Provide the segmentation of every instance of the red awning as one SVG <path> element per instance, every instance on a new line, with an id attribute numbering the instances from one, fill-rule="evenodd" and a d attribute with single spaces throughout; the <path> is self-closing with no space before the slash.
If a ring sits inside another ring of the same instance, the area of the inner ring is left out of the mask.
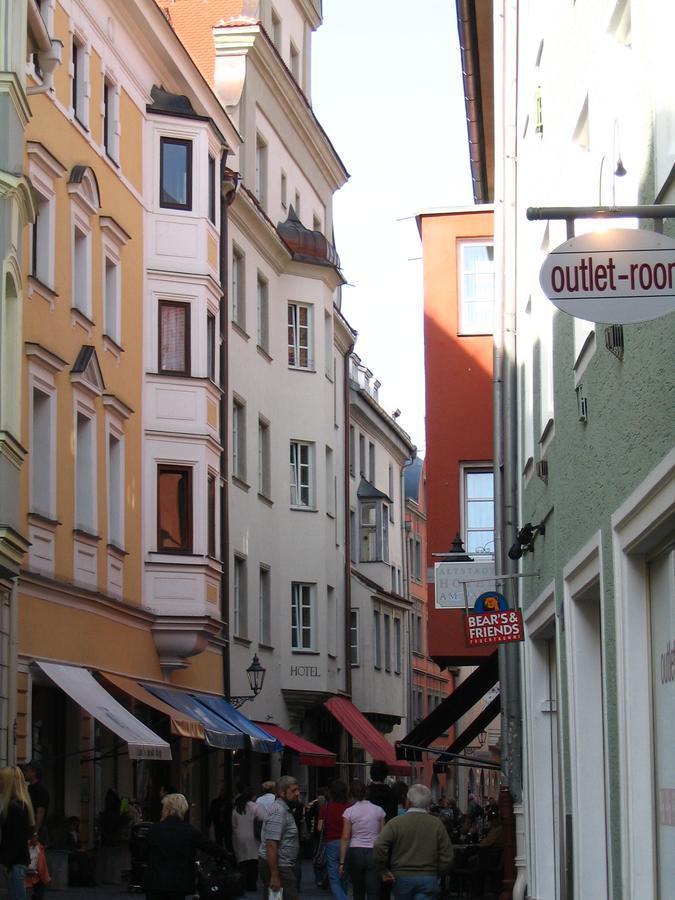
<path id="1" fill-rule="evenodd" d="M 275 737 L 282 743 L 284 747 L 300 754 L 299 760 L 301 765 L 324 767 L 336 767 L 337 761 L 335 754 L 275 724 L 257 722 L 256 724 Z"/>
<path id="2" fill-rule="evenodd" d="M 345 697 L 332 697 L 324 704 L 329 711 L 340 723 L 359 743 L 374 760 L 383 761 L 387 763 L 392 774 L 405 775 L 411 775 L 411 767 L 409 763 L 396 759 L 394 748 L 354 704 Z"/>

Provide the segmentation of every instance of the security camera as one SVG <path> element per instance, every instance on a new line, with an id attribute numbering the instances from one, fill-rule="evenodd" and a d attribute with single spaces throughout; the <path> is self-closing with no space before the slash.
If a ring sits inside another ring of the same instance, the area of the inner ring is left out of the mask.
<path id="1" fill-rule="evenodd" d="M 537 525 L 533 525 L 527 522 L 517 533 L 515 542 L 508 551 L 508 557 L 513 560 L 519 560 L 525 551 L 532 550 L 535 537 L 539 534 L 545 534 L 545 527 L 543 522 Z"/>

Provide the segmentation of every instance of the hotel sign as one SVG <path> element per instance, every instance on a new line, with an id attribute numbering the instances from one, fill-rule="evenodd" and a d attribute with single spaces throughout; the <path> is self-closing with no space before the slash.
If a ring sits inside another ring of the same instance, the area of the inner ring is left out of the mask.
<path id="1" fill-rule="evenodd" d="M 657 233 L 638 229 L 614 229 L 603 232 L 593 232 L 570 239 L 549 253 L 540 271 L 540 283 L 543 291 L 558 309 L 575 317 L 598 323 L 629 324 L 656 319 L 675 310 L 675 239 Z"/>
<path id="2" fill-rule="evenodd" d="M 494 582 L 495 569 L 494 561 L 491 557 L 485 561 L 443 562 L 435 564 L 435 609 L 465 609 L 464 581 L 466 582 L 468 606 L 472 607 L 478 597 L 489 585 L 490 581 Z"/>

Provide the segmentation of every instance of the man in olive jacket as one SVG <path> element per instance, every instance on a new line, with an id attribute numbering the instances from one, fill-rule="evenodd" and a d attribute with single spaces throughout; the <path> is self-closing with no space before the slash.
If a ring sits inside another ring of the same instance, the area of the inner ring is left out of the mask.
<path id="1" fill-rule="evenodd" d="M 373 856 L 376 867 L 380 870 L 384 881 L 393 881 L 394 893 L 398 900 L 431 900 L 438 897 L 440 889 L 439 878 L 449 870 L 452 864 L 453 850 L 445 828 L 438 817 L 429 815 L 428 811 L 432 801 L 431 792 L 425 785 L 415 784 L 409 790 L 407 796 L 408 812 L 389 821 L 376 840 L 373 850 Z"/>

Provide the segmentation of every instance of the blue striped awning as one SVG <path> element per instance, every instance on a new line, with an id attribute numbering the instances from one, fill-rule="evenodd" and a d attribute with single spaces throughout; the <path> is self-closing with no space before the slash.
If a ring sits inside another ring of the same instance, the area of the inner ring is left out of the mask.
<path id="1" fill-rule="evenodd" d="M 200 702 L 192 695 L 184 691 L 150 683 L 143 683 L 143 687 L 178 711 L 183 713 L 198 721 L 203 726 L 207 744 L 223 749 L 243 749 L 246 745 L 246 736 L 244 732 Z"/>
<path id="2" fill-rule="evenodd" d="M 280 751 L 284 748 L 277 738 L 249 719 L 222 697 L 194 692 L 193 696 L 210 711 L 216 714 L 230 724 L 246 734 L 249 739 L 251 748 L 254 752 L 267 753 Z"/>

